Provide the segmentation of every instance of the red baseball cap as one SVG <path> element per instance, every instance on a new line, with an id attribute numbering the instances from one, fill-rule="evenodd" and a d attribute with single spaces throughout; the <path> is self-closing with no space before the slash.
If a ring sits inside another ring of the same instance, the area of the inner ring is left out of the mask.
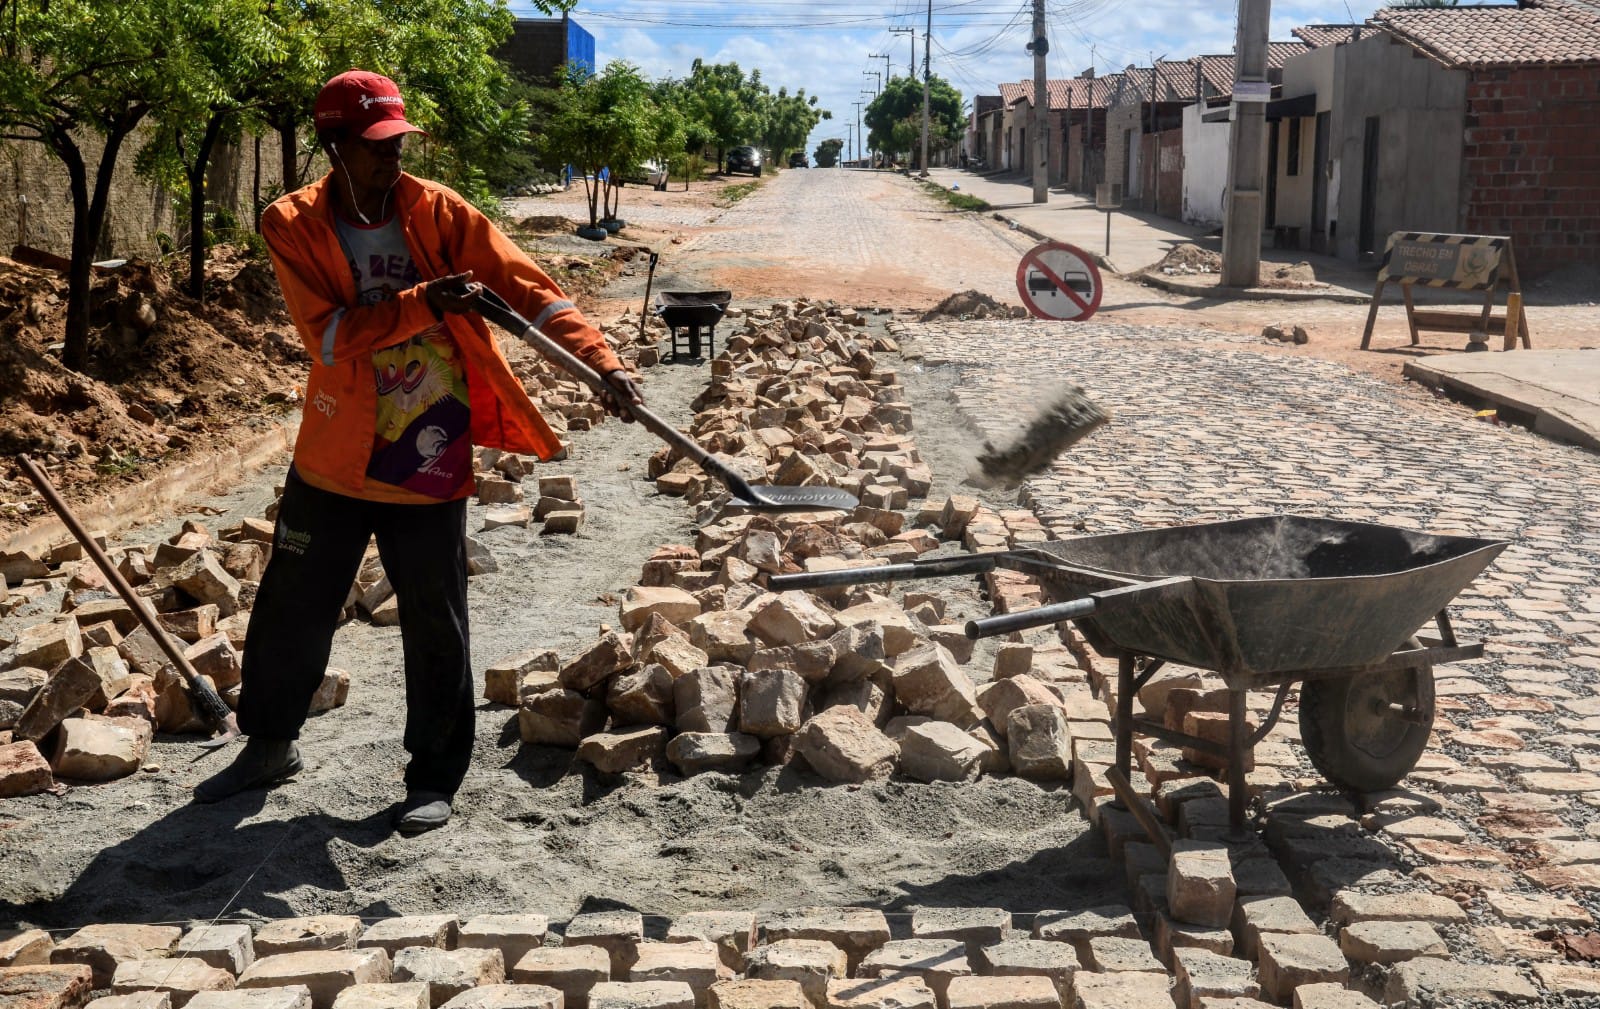
<path id="1" fill-rule="evenodd" d="M 404 104 L 394 80 L 380 74 L 352 68 L 327 81 L 319 93 L 314 106 L 315 127 L 318 131 L 342 127 L 360 138 L 370 140 L 385 140 L 404 133 L 427 133 L 406 121 Z"/>

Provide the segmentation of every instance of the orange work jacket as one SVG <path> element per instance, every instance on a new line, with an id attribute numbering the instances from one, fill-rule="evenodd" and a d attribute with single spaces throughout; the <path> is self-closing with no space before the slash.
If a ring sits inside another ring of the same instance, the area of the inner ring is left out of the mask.
<path id="1" fill-rule="evenodd" d="M 371 358 L 374 351 L 405 342 L 437 322 L 419 284 L 375 305 L 358 306 L 355 280 L 335 230 L 330 176 L 274 201 L 264 212 L 261 225 L 290 315 L 312 359 L 301 426 L 294 453 L 296 469 L 318 486 L 362 498 L 376 428 L 377 388 Z M 600 333 L 536 264 L 478 211 L 448 187 L 403 173 L 392 194 L 403 232 L 423 281 L 469 271 L 547 334 L 602 374 L 623 367 Z M 444 322 L 461 353 L 468 381 L 472 443 L 549 459 L 559 451 L 559 441 L 511 370 L 484 321 L 475 313 L 445 315 Z"/>

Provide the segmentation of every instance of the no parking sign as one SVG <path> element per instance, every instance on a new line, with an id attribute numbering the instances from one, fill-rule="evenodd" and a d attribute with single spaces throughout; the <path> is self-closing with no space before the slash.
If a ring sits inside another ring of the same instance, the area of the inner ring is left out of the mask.
<path id="1" fill-rule="evenodd" d="M 1082 250 L 1064 243 L 1048 242 L 1037 246 L 1025 254 L 1018 267 L 1016 278 L 1019 295 L 1028 309 L 1035 317 L 1065 321 L 1084 321 L 1093 316 L 1100 304 L 1103 292 L 1101 276 L 1091 256 Z"/>

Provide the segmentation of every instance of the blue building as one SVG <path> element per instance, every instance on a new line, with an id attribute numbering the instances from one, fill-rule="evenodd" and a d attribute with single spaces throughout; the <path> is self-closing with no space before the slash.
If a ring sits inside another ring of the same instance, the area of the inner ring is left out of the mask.
<path id="1" fill-rule="evenodd" d="M 596 69 L 595 40 L 591 33 L 565 15 L 559 18 L 516 18 L 512 34 L 495 54 L 518 76 L 533 85 L 550 86 L 555 84 L 561 67 L 565 64 L 581 65 L 592 72 Z"/>

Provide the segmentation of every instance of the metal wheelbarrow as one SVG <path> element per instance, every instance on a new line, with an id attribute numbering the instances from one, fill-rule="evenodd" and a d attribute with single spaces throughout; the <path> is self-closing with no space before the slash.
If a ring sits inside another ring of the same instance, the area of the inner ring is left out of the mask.
<path id="1" fill-rule="evenodd" d="M 672 349 L 672 360 L 676 361 L 683 351 L 691 360 L 700 360 L 704 356 L 715 357 L 714 340 L 715 327 L 726 312 L 732 297 L 732 291 L 713 291 L 687 292 L 664 291 L 657 294 L 655 310 L 670 330 Z M 708 352 L 703 356 L 701 350 L 702 329 L 704 329 Z"/>
<path id="2" fill-rule="evenodd" d="M 1135 732 L 1227 759 L 1231 825 L 1244 828 L 1246 756 L 1277 722 L 1291 686 L 1302 681 L 1299 727 L 1309 758 L 1330 781 L 1356 791 L 1389 789 L 1411 771 L 1426 747 L 1434 715 L 1433 665 L 1483 656 L 1483 644 L 1457 642 L 1445 607 L 1509 545 L 1503 541 L 1434 535 L 1370 524 L 1286 515 L 1054 541 L 1023 549 L 768 579 L 773 591 L 961 574 L 1003 568 L 1037 576 L 1055 603 L 1042 607 L 970 621 L 967 636 L 979 638 L 1072 620 L 1095 652 L 1119 660 L 1115 719 L 1116 763 L 1110 778 L 1120 798 L 1143 820 L 1154 815 L 1128 785 Z M 1168 661 L 1218 672 L 1229 692 L 1229 742 L 1222 745 L 1133 715 L 1133 697 Z M 1276 697 L 1268 717 L 1253 733 L 1247 731 L 1245 691 L 1275 687 Z M 1417 629 L 1432 620 L 1439 637 L 1420 639 Z M 1153 819 L 1144 824 L 1154 838 L 1160 835 Z"/>

